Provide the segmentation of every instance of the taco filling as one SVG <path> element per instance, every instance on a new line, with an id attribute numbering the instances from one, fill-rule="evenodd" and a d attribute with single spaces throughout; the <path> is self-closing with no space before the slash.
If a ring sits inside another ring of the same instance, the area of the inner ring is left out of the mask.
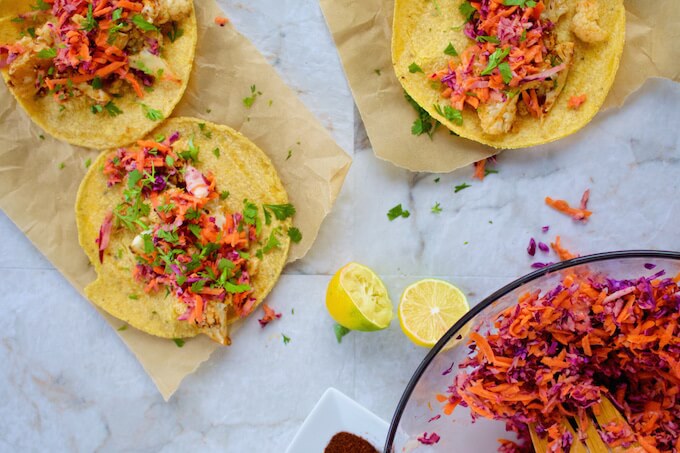
<path id="1" fill-rule="evenodd" d="M 123 250 L 109 250 L 114 237 L 119 247 L 123 236 L 128 239 L 121 245 L 134 255 L 134 264 L 128 273 L 138 285 L 139 293 L 128 295 L 129 303 L 143 303 L 138 294 L 165 297 L 172 295 L 176 299 L 173 310 L 177 321 L 190 324 L 220 343 L 228 344 L 227 328 L 229 311 L 240 317 L 248 316 L 259 303 L 253 283 L 257 280 L 258 267 L 267 254 L 284 245 L 282 228 L 272 226 L 273 220 L 282 221 L 296 214 L 291 204 L 263 205 L 264 221 L 259 215 L 259 207 L 254 203 L 244 199 L 241 211 L 229 210 L 224 201 L 231 195 L 216 184 L 216 176 L 210 171 L 199 171 L 199 150 L 192 137 L 184 137 L 185 149 L 176 146 L 182 137 L 178 131 L 166 138 L 157 136 L 155 140 L 139 140 L 135 146 L 119 149 L 107 157 L 102 170 L 109 188 L 121 190 L 118 204 L 104 216 L 97 240 L 100 266 L 107 259 L 116 259 L 116 253 L 123 255 Z M 271 231 L 268 237 L 263 237 L 264 227 Z"/>
<path id="2" fill-rule="evenodd" d="M 445 67 L 429 75 L 430 80 L 437 82 L 442 98 L 449 100 L 451 108 L 461 111 L 466 107 L 477 111 L 483 132 L 489 135 L 500 135 L 510 132 L 518 115 L 541 119 L 553 108 L 565 85 L 574 59 L 575 43 L 570 33 L 569 39 L 559 40 L 556 25 L 571 16 L 570 29 L 577 38 L 587 43 L 602 42 L 608 35 L 598 24 L 598 9 L 593 0 L 582 0 L 575 4 L 572 17 L 568 0 L 535 1 L 531 0 L 480 0 L 461 3 L 460 11 L 466 19 L 462 32 L 473 42 L 459 54 L 452 46 L 444 52 L 452 57 Z"/>
<path id="3" fill-rule="evenodd" d="M 22 38 L 12 44 L 0 46 L 0 68 L 7 68 L 8 83 L 19 97 L 53 97 L 63 107 L 70 99 L 85 97 L 91 104 L 92 113 L 105 112 L 112 117 L 122 113 L 114 101 L 129 92 L 141 101 L 160 79 L 182 84 L 163 57 L 163 49 L 167 42 L 173 42 L 182 31 L 176 24 L 194 13 L 191 0 L 40 0 L 30 11 L 11 20 L 23 26 Z"/>

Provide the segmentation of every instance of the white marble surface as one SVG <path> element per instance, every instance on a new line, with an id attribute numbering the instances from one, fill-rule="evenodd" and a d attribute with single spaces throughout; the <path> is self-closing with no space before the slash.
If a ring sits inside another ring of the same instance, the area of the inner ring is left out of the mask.
<path id="1" fill-rule="evenodd" d="M 626 248 L 680 249 L 679 158 L 680 86 L 664 81 L 651 81 L 620 110 L 600 114 L 587 129 L 569 139 L 527 152 L 510 152 L 499 157 L 498 173 L 481 183 L 472 180 L 470 167 L 442 177 L 436 184 L 433 175 L 408 173 L 374 158 L 349 93 L 340 64 L 316 0 L 261 0 L 243 3 L 222 1 L 229 17 L 253 41 L 355 160 L 343 192 L 309 256 L 287 269 L 269 302 L 285 316 L 263 331 L 253 317 L 235 339 L 235 346 L 219 351 L 198 372 L 188 378 L 169 403 L 165 403 L 140 366 L 86 300 L 82 299 L 10 222 L 0 213 L 0 299 L 3 311 L 0 344 L 0 451 L 181 451 L 282 452 L 309 411 L 326 388 L 333 385 L 388 420 L 410 375 L 426 352 L 410 344 L 396 324 L 386 331 L 370 334 L 352 333 L 338 346 L 324 306 L 325 287 L 333 271 L 354 259 L 375 268 L 384 278 L 395 301 L 404 287 L 422 276 L 439 276 L 460 285 L 474 304 L 494 289 L 531 270 L 525 248 L 530 236 L 550 239 L 561 233 L 565 245 L 583 254 Z M 543 204 L 545 194 L 577 202 L 585 188 L 592 188 L 593 219 L 584 226 L 552 211 Z M 411 211 L 411 218 L 388 222 L 386 211 L 400 202 Z M 465 181 L 473 186 L 455 195 L 452 188 Z M 445 209 L 437 216 L 429 210 L 436 201 Z M 550 234 L 541 235 L 540 226 L 551 224 Z M 292 338 L 289 345 L 282 344 L 281 332 Z"/>

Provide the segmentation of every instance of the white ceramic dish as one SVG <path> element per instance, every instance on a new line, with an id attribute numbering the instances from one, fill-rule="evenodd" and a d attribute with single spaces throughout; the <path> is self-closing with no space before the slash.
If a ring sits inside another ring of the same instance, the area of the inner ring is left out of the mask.
<path id="1" fill-rule="evenodd" d="M 323 395 L 312 411 L 307 417 L 291 443 L 285 453 L 322 453 L 332 437 L 339 432 L 345 431 L 361 436 L 375 446 L 381 452 L 385 442 L 389 424 L 378 417 L 339 391 L 330 387 Z"/>

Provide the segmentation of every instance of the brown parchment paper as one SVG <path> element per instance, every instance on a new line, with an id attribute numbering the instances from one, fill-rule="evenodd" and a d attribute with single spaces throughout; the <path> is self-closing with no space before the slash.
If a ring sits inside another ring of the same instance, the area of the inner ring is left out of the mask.
<path id="1" fill-rule="evenodd" d="M 500 151 L 452 135 L 441 126 L 431 141 L 425 134 L 417 138 L 409 132 L 416 117 L 414 110 L 404 99 L 403 90 L 393 71 L 391 60 L 391 33 L 394 0 L 320 0 L 321 7 L 337 47 L 357 105 L 376 156 L 408 170 L 438 173 L 449 172 L 495 154 Z M 680 10 L 677 0 L 657 0 L 651 8 L 648 0 L 626 0 L 627 18 L 626 45 L 616 80 L 603 108 L 618 107 L 650 77 L 660 77 L 680 81 L 680 47 L 676 44 L 680 35 Z"/>
<path id="2" fill-rule="evenodd" d="M 291 248 L 289 263 L 304 256 L 314 241 L 323 220 L 330 211 L 352 160 L 333 140 L 329 134 L 286 85 L 253 45 L 230 25 L 223 27 L 214 24 L 214 17 L 224 14 L 213 0 L 195 1 L 199 27 L 197 56 L 187 94 L 172 116 L 192 116 L 231 126 L 245 134 L 267 153 L 276 166 L 297 212 L 294 222 L 303 234 L 303 240 Z M 0 207 L 81 294 L 85 286 L 96 277 L 78 243 L 74 207 L 77 189 L 86 171 L 85 160 L 96 158 L 98 152 L 75 147 L 51 138 L 31 122 L 4 85 L 0 83 Z M 145 369 L 166 400 L 172 395 L 186 376 L 194 371 L 220 346 L 202 336 L 189 340 L 179 349 L 172 341 L 153 337 L 129 327 L 117 332 Z M 250 95 L 250 85 L 256 85 L 261 94 L 249 110 L 241 100 Z M 102 312 L 112 328 L 117 329 L 124 323 Z M 235 335 L 233 347 L 240 347 Z M 287 161 L 289 149 L 294 151 Z"/>

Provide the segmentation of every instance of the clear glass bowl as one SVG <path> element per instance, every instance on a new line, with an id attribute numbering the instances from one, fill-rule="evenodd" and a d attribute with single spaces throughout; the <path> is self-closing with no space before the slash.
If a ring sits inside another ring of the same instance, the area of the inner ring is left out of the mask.
<path id="1" fill-rule="evenodd" d="M 458 370 L 458 366 L 467 356 L 468 335 L 476 327 L 483 323 L 489 323 L 502 311 L 515 304 L 521 294 L 538 290 L 545 292 L 555 287 L 560 282 L 565 271 L 587 271 L 594 274 L 602 274 L 614 279 L 632 279 L 654 274 L 662 269 L 666 271 L 666 276 L 676 276 L 680 271 L 680 253 L 657 251 L 620 251 L 587 256 L 555 264 L 522 277 L 499 290 L 478 304 L 448 331 L 429 353 L 418 367 L 406 388 L 394 414 L 388 434 L 384 452 L 389 453 L 441 452 L 454 453 L 489 453 L 498 451 L 498 438 L 512 438 L 511 434 L 506 432 L 504 422 L 481 419 L 472 424 L 469 409 L 459 406 L 449 417 L 441 413 L 442 404 L 436 400 L 436 394 L 445 394 Z M 435 432 L 442 438 L 435 445 L 423 445 L 417 439 L 424 434 Z M 657 265 L 652 271 L 644 267 L 647 263 Z"/>

